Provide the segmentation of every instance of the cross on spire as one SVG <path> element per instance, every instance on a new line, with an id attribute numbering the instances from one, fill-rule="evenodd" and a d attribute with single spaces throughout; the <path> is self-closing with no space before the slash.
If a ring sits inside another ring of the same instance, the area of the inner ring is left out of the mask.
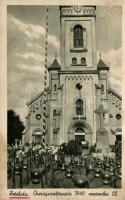
<path id="1" fill-rule="evenodd" d="M 104 107 L 102 103 L 96 111 L 95 110 L 96 114 L 98 114 L 100 117 L 100 128 L 104 128 L 104 114 L 108 112 L 107 110 L 104 110 Z"/>

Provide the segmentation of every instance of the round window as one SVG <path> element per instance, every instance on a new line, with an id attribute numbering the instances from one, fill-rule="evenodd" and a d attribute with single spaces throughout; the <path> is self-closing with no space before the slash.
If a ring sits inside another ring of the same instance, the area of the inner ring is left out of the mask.
<path id="1" fill-rule="evenodd" d="M 76 86 L 77 89 L 80 90 L 82 89 L 82 84 L 81 83 L 77 83 Z"/>
<path id="2" fill-rule="evenodd" d="M 41 118 L 41 114 L 37 114 L 36 117 L 37 120 L 40 120 Z"/>
<path id="3" fill-rule="evenodd" d="M 116 119 L 119 120 L 121 119 L 121 114 L 116 114 Z"/>

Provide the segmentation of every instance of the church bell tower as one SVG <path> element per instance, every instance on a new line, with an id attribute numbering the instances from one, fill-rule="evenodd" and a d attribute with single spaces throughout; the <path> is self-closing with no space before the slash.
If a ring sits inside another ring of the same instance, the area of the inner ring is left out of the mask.
<path id="1" fill-rule="evenodd" d="M 90 144 L 96 142 L 96 115 L 94 111 L 96 110 L 95 86 L 98 82 L 98 75 L 96 59 L 96 51 L 95 28 L 95 14 L 96 6 L 60 6 L 60 25 L 61 29 L 60 33 L 61 43 L 60 47 L 61 51 L 61 69 L 62 70 L 58 71 L 59 75 L 59 82 L 61 87 L 60 91 L 60 109 L 61 111 L 59 125 L 59 144 L 73 139 L 77 139 Z"/>
<path id="2" fill-rule="evenodd" d="M 61 30 L 61 56 L 62 70 L 88 70 L 86 69 L 92 70 L 96 69 L 96 51 L 95 30 L 95 6 L 61 6 L 60 9 Z"/>

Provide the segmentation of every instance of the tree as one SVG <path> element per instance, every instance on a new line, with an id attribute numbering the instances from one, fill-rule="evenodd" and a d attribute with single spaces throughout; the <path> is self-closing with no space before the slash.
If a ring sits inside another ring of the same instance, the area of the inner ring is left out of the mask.
<path id="1" fill-rule="evenodd" d="M 22 139 L 22 133 L 25 127 L 24 127 L 23 123 L 20 119 L 19 115 L 16 114 L 14 110 L 8 110 L 7 117 L 8 117 L 7 126 L 8 124 L 7 134 L 7 138 L 8 144 L 15 144 L 15 139 L 20 139 L 18 140 Z"/>
<path id="2" fill-rule="evenodd" d="M 69 155 L 81 155 L 82 149 L 82 145 L 81 141 L 74 140 L 70 140 L 67 144 L 67 151 Z"/>
<path id="3" fill-rule="evenodd" d="M 61 147 L 61 151 L 66 155 L 80 155 L 82 151 L 82 143 L 78 141 L 74 140 L 70 140 L 67 144 L 65 143 L 64 143 L 59 147 Z"/>

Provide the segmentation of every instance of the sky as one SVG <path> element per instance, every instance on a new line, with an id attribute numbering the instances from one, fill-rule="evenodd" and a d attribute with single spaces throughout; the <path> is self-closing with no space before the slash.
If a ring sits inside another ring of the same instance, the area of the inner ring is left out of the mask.
<path id="1" fill-rule="evenodd" d="M 8 109 L 12 109 L 16 111 L 17 114 L 19 114 L 22 121 L 25 122 L 25 117 L 27 113 L 27 109 L 26 102 L 30 100 L 33 97 L 40 93 L 43 88 L 44 65 L 45 45 L 45 34 L 46 12 L 46 6 L 12 5 L 7 6 L 7 67 L 8 89 Z M 97 61 L 99 58 L 99 52 L 101 52 L 102 58 L 105 63 L 110 67 L 109 80 L 110 86 L 120 93 L 121 93 L 121 84 L 122 62 L 122 8 L 119 6 L 105 7 L 107 6 L 96 6 L 96 34 L 97 56 Z M 48 42 L 48 66 L 54 61 L 54 56 L 57 52 L 59 63 L 60 61 L 60 25 L 59 6 L 49 6 L 49 19 Z"/>

